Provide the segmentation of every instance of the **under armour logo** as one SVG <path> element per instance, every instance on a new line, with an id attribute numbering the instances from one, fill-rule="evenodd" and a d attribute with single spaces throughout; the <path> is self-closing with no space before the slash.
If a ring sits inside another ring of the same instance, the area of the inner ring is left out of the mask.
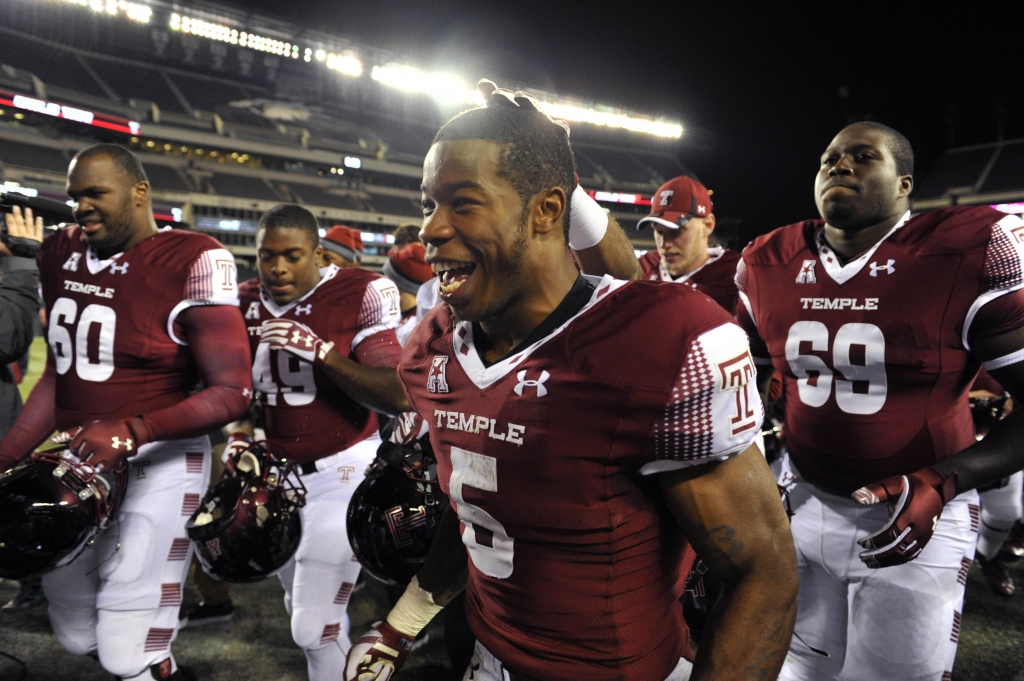
<path id="1" fill-rule="evenodd" d="M 537 396 L 542 397 L 546 395 L 548 391 L 543 384 L 551 375 L 546 371 L 542 371 L 539 379 L 531 380 L 526 380 L 527 370 L 519 371 L 517 375 L 518 382 L 513 391 L 518 395 L 522 397 L 525 387 L 535 387 L 537 391 Z"/>
<path id="2" fill-rule="evenodd" d="M 811 284 L 816 283 L 815 268 L 815 260 L 804 260 L 800 270 L 795 280 L 797 284 Z"/>
<path id="3" fill-rule="evenodd" d="M 296 306 L 295 311 L 296 316 L 302 314 L 311 315 L 311 310 L 312 304 L 308 304 L 304 306 Z"/>
<path id="4" fill-rule="evenodd" d="M 125 447 L 126 451 L 132 451 L 133 446 L 133 442 L 131 438 L 127 438 L 123 440 L 115 436 L 110 439 L 112 439 L 112 447 L 116 450 L 123 446 Z"/>
<path id="5" fill-rule="evenodd" d="M 304 341 L 306 347 L 312 347 L 314 342 L 314 337 L 311 335 L 302 335 L 302 332 L 297 330 L 293 332 L 291 342 L 295 344 L 303 343 Z"/>
<path id="6" fill-rule="evenodd" d="M 672 197 L 674 193 L 674 190 L 667 190 L 662 192 L 660 196 L 659 205 L 664 206 L 668 206 Z"/>
<path id="7" fill-rule="evenodd" d="M 252 399 L 253 395 L 253 391 L 252 390 L 247 388 L 243 388 L 242 391 L 242 396 L 248 399 Z"/>
<path id="8" fill-rule="evenodd" d="M 707 209 L 706 206 L 701 205 L 697 205 L 697 213 L 698 215 L 702 215 L 706 214 Z"/>
<path id="9" fill-rule="evenodd" d="M 879 266 L 874 262 L 870 263 L 871 271 L 869 276 L 877 277 L 879 271 L 884 271 L 888 274 L 891 274 L 895 272 L 894 264 L 895 260 L 889 258 L 887 264 L 883 266 Z"/>
<path id="10" fill-rule="evenodd" d="M 115 274 L 119 273 L 122 274 L 126 274 L 130 263 L 127 262 L 120 265 L 116 263 L 112 263 L 109 271 L 111 274 Z"/>
<path id="11" fill-rule="evenodd" d="M 62 269 L 72 271 L 78 272 L 78 264 L 81 257 L 81 253 L 76 252 L 71 254 L 67 261 L 64 264 Z"/>
<path id="12" fill-rule="evenodd" d="M 446 355 L 434 356 L 429 372 L 427 387 L 428 391 L 434 393 L 449 393 L 449 388 L 446 378 L 446 364 L 449 358 Z"/>
<path id="13" fill-rule="evenodd" d="M 245 315 L 245 319 L 250 320 L 258 320 L 260 317 L 260 311 L 259 313 L 260 304 L 257 302 L 252 302 L 250 305 L 248 310 Z"/>

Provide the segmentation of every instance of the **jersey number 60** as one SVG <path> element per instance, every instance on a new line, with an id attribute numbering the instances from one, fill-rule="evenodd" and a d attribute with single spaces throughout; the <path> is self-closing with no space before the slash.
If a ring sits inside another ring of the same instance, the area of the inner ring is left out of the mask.
<path id="1" fill-rule="evenodd" d="M 849 323 L 842 326 L 836 334 L 832 350 L 832 369 L 817 355 L 801 354 L 801 346 L 807 343 L 811 352 L 828 352 L 829 331 L 825 324 L 815 321 L 799 321 L 790 328 L 785 347 L 787 361 L 796 376 L 800 401 L 811 407 L 821 407 L 829 400 L 835 368 L 844 378 L 836 378 L 836 401 L 840 409 L 846 413 L 862 415 L 874 414 L 884 406 L 887 394 L 887 381 L 885 365 L 885 340 L 881 329 L 873 324 Z"/>
<path id="2" fill-rule="evenodd" d="M 50 312 L 50 323 L 47 336 L 58 375 L 65 375 L 74 363 L 77 374 L 81 379 L 94 382 L 101 382 L 110 378 L 114 370 L 114 345 L 116 314 L 111 307 L 92 303 L 85 307 L 79 317 L 77 303 L 72 299 L 61 297 L 56 300 Z M 100 326 L 90 345 L 90 337 L 96 324 Z M 73 343 L 68 327 L 75 329 L 75 338 Z"/>

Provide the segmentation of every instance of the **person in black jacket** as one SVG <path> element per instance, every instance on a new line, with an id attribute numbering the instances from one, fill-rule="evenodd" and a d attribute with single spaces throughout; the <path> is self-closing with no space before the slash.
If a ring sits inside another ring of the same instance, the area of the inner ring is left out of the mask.
<path id="1" fill-rule="evenodd" d="M 17 364 L 26 357 L 34 336 L 34 323 L 40 307 L 38 291 L 39 281 L 35 258 L 13 256 L 5 243 L 0 242 L 0 439 L 4 436 L 20 412 L 23 404 L 17 384 L 24 371 Z M 8 236 L 42 242 L 43 226 L 42 217 L 33 217 L 31 209 L 26 208 L 24 215 L 16 205 L 5 217 Z M 42 602 L 39 577 L 22 581 L 17 596 L 4 606 L 2 610 L 26 610 Z"/>
<path id="2" fill-rule="evenodd" d="M 17 384 L 15 369 L 11 365 L 26 354 L 33 340 L 34 324 L 40 306 L 38 294 L 39 278 L 35 258 L 13 256 L 4 243 L 0 242 L 0 337 L 0 439 L 4 436 L 21 410 L 22 402 Z M 26 208 L 24 213 L 15 205 L 5 217 L 9 237 L 18 237 L 42 242 L 43 224 L 41 216 L 33 218 L 31 209 Z"/>

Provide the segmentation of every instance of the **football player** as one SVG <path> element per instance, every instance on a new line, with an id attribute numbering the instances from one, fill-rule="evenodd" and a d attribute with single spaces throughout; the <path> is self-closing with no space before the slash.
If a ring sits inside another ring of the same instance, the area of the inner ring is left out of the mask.
<path id="1" fill-rule="evenodd" d="M 652 199 L 651 214 L 638 222 L 637 229 L 652 226 L 657 250 L 648 252 L 639 259 L 645 279 L 684 283 L 709 296 L 731 314 L 735 313 L 737 294 L 734 277 L 739 254 L 720 246 L 709 245 L 709 237 L 713 233 L 716 222 L 709 191 L 698 180 L 685 176 L 679 176 L 662 185 Z"/>
<path id="2" fill-rule="evenodd" d="M 385 620 L 357 641 L 348 657 L 345 679 L 388 679 L 402 663 L 421 628 L 468 583 L 465 608 L 478 644 L 465 679 L 684 679 L 689 677 L 691 654 L 680 604 L 680 555 L 686 539 L 726 582 L 726 592 L 696 659 L 693 679 L 772 678 L 781 665 L 795 612 L 796 577 L 794 549 L 776 487 L 755 441 L 762 417 L 746 337 L 724 310 L 690 288 L 578 275 L 566 243 L 577 244 L 567 214 L 575 183 L 573 158 L 566 131 L 532 107 L 527 97 L 493 94 L 487 106 L 460 114 L 440 130 L 424 162 L 422 236 L 430 263 L 439 274 L 442 300 L 414 331 L 405 348 L 399 374 L 415 410 L 428 420 L 441 483 L 453 502 L 441 522 L 425 565 Z M 675 340 L 645 352 L 661 336 Z"/>
<path id="3" fill-rule="evenodd" d="M 57 428 L 71 436 L 70 452 L 97 469 L 110 471 L 127 462 L 130 466 L 128 490 L 114 522 L 73 562 L 46 575 L 43 581 L 52 627 L 62 647 L 75 654 L 96 654 L 103 668 L 122 679 L 178 678 L 182 675 L 170 650 L 191 552 L 184 525 L 207 487 L 210 445 L 206 434 L 241 416 L 250 404 L 252 384 L 244 324 L 239 309 L 234 257 L 209 236 L 180 230 L 156 229 L 150 201 L 150 187 L 139 159 L 122 147 L 103 144 L 80 150 L 69 166 L 67 188 L 77 223 L 45 241 L 38 255 L 42 293 L 49 321 L 47 366 L 14 426 L 0 444 L 0 469 L 5 470 L 24 459 Z M 205 387 L 195 390 L 199 377 Z"/>
<path id="4" fill-rule="evenodd" d="M 786 382 L 786 440 L 790 453 L 779 483 L 789 488 L 800 569 L 799 619 L 781 679 L 949 679 L 959 634 L 964 586 L 973 555 L 979 520 L 976 487 L 1011 475 L 1024 466 L 1024 414 L 1012 413 L 976 444 L 967 393 L 981 365 L 1018 400 L 1024 391 L 1024 230 L 1019 219 L 982 207 L 954 207 L 912 216 L 908 206 L 913 183 L 913 151 L 903 134 L 874 122 L 846 126 L 825 148 L 815 182 L 815 198 L 822 219 L 793 224 L 756 239 L 744 252 L 736 274 L 741 300 L 737 315 L 752 338 L 762 387 L 777 370 Z"/>
<path id="5" fill-rule="evenodd" d="M 259 221 L 256 246 L 259 277 L 241 285 L 241 303 L 253 355 L 253 380 L 261 398 L 268 449 L 277 456 L 295 462 L 308 494 L 302 512 L 302 537 L 294 559 L 278 574 L 285 589 L 285 606 L 291 618 L 293 639 L 307 656 L 309 679 L 316 681 L 336 678 L 350 646 L 346 608 L 361 568 L 347 540 L 346 515 L 349 501 L 380 445 L 376 415 L 361 401 L 350 380 L 371 393 L 382 375 L 394 378 L 401 350 L 394 332 L 401 320 L 399 290 L 390 280 L 357 267 L 317 266 L 323 252 L 314 215 L 302 206 L 283 204 L 268 210 Z"/>

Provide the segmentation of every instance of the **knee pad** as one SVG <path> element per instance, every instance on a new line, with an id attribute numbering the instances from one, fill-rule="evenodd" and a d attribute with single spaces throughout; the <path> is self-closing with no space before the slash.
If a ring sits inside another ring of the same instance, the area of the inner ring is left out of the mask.
<path id="1" fill-rule="evenodd" d="M 86 609 L 64 608 L 51 603 L 49 607 L 49 615 L 51 626 L 59 643 L 67 652 L 77 655 L 85 655 L 97 650 L 97 623 L 96 612 L 94 608 Z"/>

